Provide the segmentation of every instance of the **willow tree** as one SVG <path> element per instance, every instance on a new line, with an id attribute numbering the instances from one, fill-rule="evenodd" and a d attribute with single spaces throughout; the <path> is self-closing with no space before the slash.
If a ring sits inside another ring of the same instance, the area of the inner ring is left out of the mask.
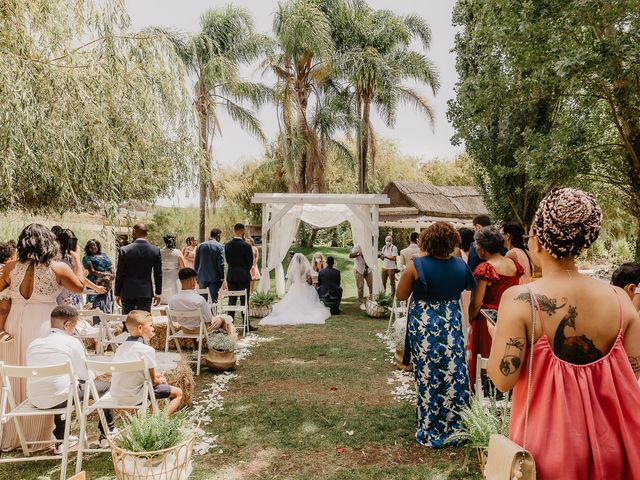
<path id="1" fill-rule="evenodd" d="M 312 96 L 328 80 L 331 73 L 331 59 L 334 49 L 329 21 L 318 2 L 313 0 L 291 0 L 279 4 L 273 23 L 273 30 L 278 47 L 277 52 L 267 58 L 265 65 L 275 73 L 277 80 L 275 97 L 279 111 L 281 133 L 279 142 L 284 160 L 290 165 L 289 169 L 295 171 L 296 182 L 293 186 L 294 190 L 303 192 L 311 190 L 314 184 L 319 191 L 326 191 L 323 173 L 325 160 L 320 151 L 319 140 L 309 115 L 309 103 Z"/>
<path id="2" fill-rule="evenodd" d="M 435 115 L 430 103 L 420 92 L 405 82 L 410 81 L 429 86 L 435 96 L 439 86 L 438 74 L 435 66 L 422 51 L 411 50 L 412 40 L 419 41 L 424 52 L 430 48 L 431 32 L 425 20 L 416 15 L 400 16 L 389 10 L 376 10 L 370 7 L 365 0 L 342 1 L 338 0 L 326 0 L 329 5 L 328 14 L 334 28 L 332 34 L 338 48 L 335 62 L 336 76 L 349 84 L 352 88 L 356 114 L 359 119 L 357 141 L 358 177 L 358 193 L 365 193 L 368 173 L 369 152 L 373 169 L 375 165 L 375 141 L 371 118 L 371 108 L 375 106 L 386 124 L 391 127 L 395 124 L 398 107 L 402 102 L 414 107 L 433 124 Z"/>
<path id="3" fill-rule="evenodd" d="M 0 181 L 0 211 L 19 210 L 39 213 L 104 209 L 111 213 L 124 201 L 154 201 L 158 196 L 169 194 L 189 179 L 196 157 L 189 135 L 192 118 L 180 66 L 172 60 L 172 51 L 159 39 L 149 35 L 132 33 L 128 16 L 120 2 L 99 2 L 91 0 L 0 0 Z"/>
<path id="4" fill-rule="evenodd" d="M 231 4 L 225 7 L 209 9 L 200 18 L 200 32 L 192 35 L 177 34 L 164 29 L 154 28 L 152 32 L 159 33 L 170 42 L 195 81 L 195 94 L 194 103 L 197 114 L 199 129 L 198 138 L 201 152 L 204 160 L 199 172 L 200 194 L 200 210 L 199 233 L 201 242 L 205 237 L 206 210 L 209 198 L 215 198 L 215 184 L 212 179 L 212 141 L 215 135 L 222 135 L 219 119 L 219 109 L 223 110 L 246 131 L 261 140 L 265 139 L 261 124 L 252 110 L 242 105 L 248 101 L 255 109 L 271 98 L 271 90 L 262 84 L 244 80 L 240 74 L 239 68 L 244 65 L 249 65 L 270 51 L 271 41 L 267 36 L 257 33 L 251 13 L 245 9 Z"/>

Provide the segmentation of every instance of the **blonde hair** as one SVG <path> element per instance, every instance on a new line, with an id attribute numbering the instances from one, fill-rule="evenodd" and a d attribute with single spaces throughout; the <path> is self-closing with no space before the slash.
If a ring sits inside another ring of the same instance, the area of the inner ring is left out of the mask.
<path id="1" fill-rule="evenodd" d="M 132 310 L 127 316 L 125 323 L 128 331 L 131 333 L 136 331 L 137 327 L 141 326 L 145 324 L 149 321 L 152 321 L 152 317 L 150 313 L 146 311 L 140 310 Z"/>

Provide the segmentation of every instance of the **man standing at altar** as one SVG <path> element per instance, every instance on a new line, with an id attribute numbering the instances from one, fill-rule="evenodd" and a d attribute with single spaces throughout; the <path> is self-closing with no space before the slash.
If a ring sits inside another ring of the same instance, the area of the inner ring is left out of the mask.
<path id="1" fill-rule="evenodd" d="M 251 282 L 251 269 L 253 265 L 253 252 L 251 246 L 244 240 L 245 226 L 238 222 L 234 227 L 234 238 L 225 244 L 224 252 L 228 267 L 226 279 L 226 285 L 229 290 L 246 290 L 248 296 Z M 236 305 L 238 297 L 229 297 L 229 305 Z M 249 330 L 253 331 L 259 329 L 249 324 Z M 244 296 L 239 299 L 244 306 Z M 228 312 L 233 317 L 235 312 Z"/>

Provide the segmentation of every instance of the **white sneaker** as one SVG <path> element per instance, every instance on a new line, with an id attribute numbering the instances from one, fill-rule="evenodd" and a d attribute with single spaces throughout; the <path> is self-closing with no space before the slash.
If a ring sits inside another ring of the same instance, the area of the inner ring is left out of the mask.
<path id="1" fill-rule="evenodd" d="M 366 307 L 364 303 L 363 302 L 360 306 L 360 310 L 365 311 L 366 309 Z"/>
<path id="2" fill-rule="evenodd" d="M 57 455 L 62 455 L 62 454 L 64 450 L 64 443 L 60 443 L 55 445 L 54 450 L 54 454 Z M 70 434 L 69 439 L 69 447 L 70 449 L 74 447 L 78 444 L 78 437 Z"/>
<path id="3" fill-rule="evenodd" d="M 101 435 L 99 441 L 100 448 L 110 448 L 109 442 L 108 442 L 107 438 Z M 115 429 L 110 430 L 108 435 L 110 439 L 116 436 L 121 432 L 118 428 L 113 428 Z"/>

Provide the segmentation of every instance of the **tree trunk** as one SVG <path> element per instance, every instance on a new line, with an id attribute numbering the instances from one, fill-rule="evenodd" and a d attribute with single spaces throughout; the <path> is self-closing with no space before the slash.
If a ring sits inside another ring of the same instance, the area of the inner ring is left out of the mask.
<path id="1" fill-rule="evenodd" d="M 362 166 L 362 137 L 363 133 L 362 118 L 362 101 L 360 93 L 356 93 L 356 112 L 360 125 L 357 126 L 358 129 L 356 137 L 356 152 L 358 168 L 358 193 L 364 193 L 364 170 Z"/>
<path id="2" fill-rule="evenodd" d="M 370 131 L 369 133 L 370 123 L 370 105 L 371 101 L 367 95 L 363 100 L 362 118 L 363 130 L 361 144 L 361 155 L 360 164 L 362 173 L 359 188 L 359 193 L 363 194 L 367 192 L 368 159 L 369 139 Z"/>
<path id="3" fill-rule="evenodd" d="M 202 242 L 205 240 L 207 199 L 208 186 L 207 184 L 209 180 L 210 162 L 208 147 L 208 116 L 206 96 L 206 92 L 204 84 L 201 80 L 198 87 L 198 97 L 196 105 L 199 123 L 199 142 L 202 152 L 204 160 L 204 164 L 200 165 L 199 176 L 200 191 L 199 206 L 199 241 Z"/>
<path id="4" fill-rule="evenodd" d="M 317 235 L 318 229 L 316 228 L 312 228 L 311 230 L 311 234 L 306 238 L 304 243 L 304 247 L 308 248 L 312 248 L 314 245 Z"/>

